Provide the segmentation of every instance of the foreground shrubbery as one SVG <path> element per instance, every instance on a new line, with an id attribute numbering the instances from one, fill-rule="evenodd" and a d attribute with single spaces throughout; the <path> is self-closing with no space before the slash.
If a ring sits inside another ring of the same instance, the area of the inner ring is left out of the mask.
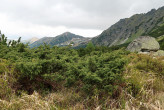
<path id="1" fill-rule="evenodd" d="M 18 41 L 13 41 L 10 46 L 6 43 L 5 36 L 0 43 L 0 50 L 1 48 L 0 57 L 0 108 L 9 109 L 64 109 L 68 108 L 73 109 L 110 109 L 114 108 L 125 109 L 141 108 L 152 109 L 160 107 L 162 108 L 163 99 L 160 99 L 159 94 L 163 95 L 164 89 L 164 83 L 163 79 L 164 73 L 164 63 L 162 62 L 163 58 L 157 59 L 144 55 L 131 54 L 123 49 L 117 50 L 112 50 L 115 48 L 99 47 L 94 47 L 90 42 L 85 49 L 80 49 L 76 50 L 69 47 L 56 47 L 51 48 L 47 45 L 41 46 L 35 49 L 31 49 Z M 159 101 L 157 105 L 155 101 Z"/>

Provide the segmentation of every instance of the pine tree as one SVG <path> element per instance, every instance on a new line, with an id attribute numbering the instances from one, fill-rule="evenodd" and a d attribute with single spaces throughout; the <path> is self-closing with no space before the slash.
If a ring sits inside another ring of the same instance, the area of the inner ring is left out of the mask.
<path id="1" fill-rule="evenodd" d="M 17 42 L 19 44 L 21 40 L 21 38 L 20 36 Z"/>

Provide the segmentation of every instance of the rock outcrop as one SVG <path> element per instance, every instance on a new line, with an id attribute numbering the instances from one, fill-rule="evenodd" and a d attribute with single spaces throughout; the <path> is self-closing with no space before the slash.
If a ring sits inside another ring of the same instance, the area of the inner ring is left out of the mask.
<path id="1" fill-rule="evenodd" d="M 164 56 L 164 51 L 162 50 L 158 50 L 160 49 L 160 45 L 159 44 L 156 40 L 155 38 L 148 36 L 141 36 L 139 37 L 133 41 L 128 45 L 127 50 L 131 51 L 132 52 L 138 52 L 140 54 L 147 54 L 155 57 Z"/>
<path id="2" fill-rule="evenodd" d="M 131 51 L 132 52 L 147 52 L 154 51 L 158 51 L 160 47 L 159 44 L 155 39 L 155 38 L 147 36 L 141 36 L 139 37 L 133 41 L 128 45 L 127 50 Z"/>

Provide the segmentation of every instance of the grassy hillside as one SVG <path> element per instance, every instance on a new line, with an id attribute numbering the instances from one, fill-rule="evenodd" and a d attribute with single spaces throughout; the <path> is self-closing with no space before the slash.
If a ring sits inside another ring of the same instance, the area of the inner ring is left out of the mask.
<path id="1" fill-rule="evenodd" d="M 152 36 L 156 38 L 160 45 L 160 47 L 163 51 L 164 49 L 164 23 L 162 24 L 161 24 L 151 30 L 147 35 L 148 35 Z M 164 19 L 163 20 L 164 22 Z"/>
<path id="2" fill-rule="evenodd" d="M 5 35 L 0 41 L 0 50 L 1 48 L 0 57 L 0 109 L 10 109 L 14 110 L 23 109 L 50 109 L 48 110 L 60 109 L 105 109 L 164 109 L 164 79 L 163 81 L 164 73 L 164 57 L 160 57 L 155 59 L 150 56 L 131 53 L 124 50 L 124 48 L 117 50 L 117 48 L 101 47 L 96 47 L 91 43 L 88 44 L 86 48 L 76 49 L 72 49 L 68 47 L 57 47 L 55 46 L 51 48 L 46 44 L 38 47 L 37 49 L 33 49 L 27 48 L 27 46 L 17 41 L 11 43 L 11 46 L 7 45 Z"/>
<path id="3" fill-rule="evenodd" d="M 160 45 L 160 49 L 164 50 L 164 35 L 159 37 L 158 36 L 157 41 L 158 41 Z"/>

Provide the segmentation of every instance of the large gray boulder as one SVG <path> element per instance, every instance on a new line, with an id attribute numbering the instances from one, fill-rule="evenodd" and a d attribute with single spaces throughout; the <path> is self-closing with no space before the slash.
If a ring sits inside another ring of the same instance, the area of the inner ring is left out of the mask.
<path id="1" fill-rule="evenodd" d="M 155 38 L 147 36 L 141 36 L 139 37 L 133 41 L 128 45 L 127 50 L 131 51 L 132 52 L 147 52 L 154 51 L 158 51 L 160 47 L 159 43 L 157 42 Z"/>

